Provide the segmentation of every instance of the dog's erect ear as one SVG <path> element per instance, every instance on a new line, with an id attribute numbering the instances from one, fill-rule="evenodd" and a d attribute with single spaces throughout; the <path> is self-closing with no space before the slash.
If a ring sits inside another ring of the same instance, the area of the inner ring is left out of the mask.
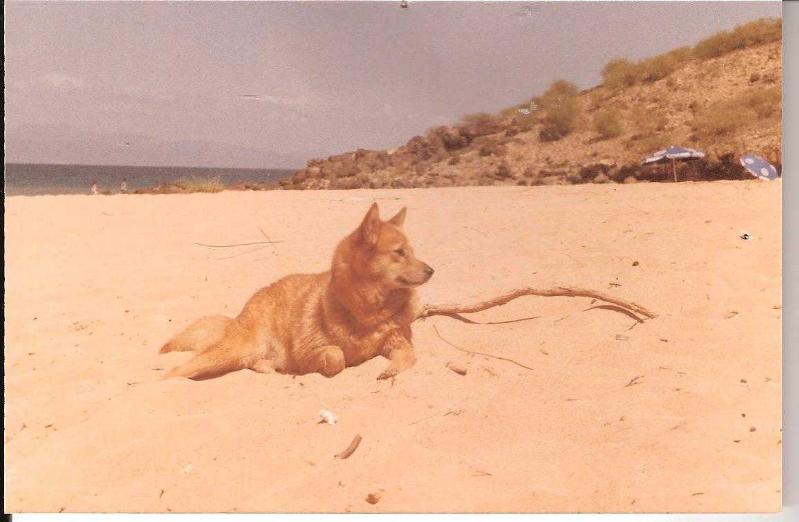
<path id="1" fill-rule="evenodd" d="M 386 222 L 393 225 L 402 228 L 406 215 L 406 207 L 403 207 L 397 214 Z"/>
<path id="2" fill-rule="evenodd" d="M 375 245 L 378 239 L 381 223 L 378 205 L 373 203 L 363 220 L 359 228 L 360 237 L 367 245 Z"/>

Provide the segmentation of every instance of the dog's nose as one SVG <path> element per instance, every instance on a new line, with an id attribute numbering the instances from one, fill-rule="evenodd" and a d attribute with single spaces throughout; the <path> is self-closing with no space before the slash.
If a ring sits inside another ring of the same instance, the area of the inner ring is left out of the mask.
<path id="1" fill-rule="evenodd" d="M 428 265 L 425 265 L 425 269 L 424 270 L 427 276 L 429 277 L 433 275 L 434 271 L 434 269 Z"/>

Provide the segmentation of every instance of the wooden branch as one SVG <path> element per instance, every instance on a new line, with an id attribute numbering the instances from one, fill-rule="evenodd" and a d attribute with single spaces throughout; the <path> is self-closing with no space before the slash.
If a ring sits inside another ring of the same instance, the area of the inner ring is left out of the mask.
<path id="1" fill-rule="evenodd" d="M 520 297 L 527 296 L 560 297 L 587 297 L 610 303 L 616 307 L 608 305 L 607 308 L 624 314 L 634 318 L 639 322 L 644 322 L 636 314 L 649 318 L 655 318 L 656 314 L 633 302 L 621 300 L 600 292 L 586 289 L 565 287 L 558 287 L 551 289 L 539 289 L 531 287 L 524 287 L 488 300 L 469 305 L 429 305 L 423 306 L 415 318 L 421 319 L 437 315 L 446 316 L 469 323 L 476 323 L 460 314 L 475 313 L 506 304 L 511 301 Z"/>

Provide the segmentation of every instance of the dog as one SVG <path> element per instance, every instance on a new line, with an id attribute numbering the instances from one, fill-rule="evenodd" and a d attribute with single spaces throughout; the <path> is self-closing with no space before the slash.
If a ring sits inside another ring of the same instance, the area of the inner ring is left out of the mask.
<path id="1" fill-rule="evenodd" d="M 411 339 L 411 324 L 417 316 L 418 305 L 415 288 L 427 282 L 435 272 L 429 265 L 417 259 L 402 229 L 406 214 L 404 206 L 392 219 L 382 222 L 376 202 L 369 209 L 358 228 L 342 240 L 335 249 L 331 269 L 322 273 L 289 275 L 255 293 L 248 301 L 239 315 L 233 319 L 220 315 L 204 317 L 196 321 L 165 344 L 159 352 L 192 351 L 197 353 L 187 362 L 171 370 L 165 377 L 182 377 L 198 380 L 216 377 L 236 370 L 247 369 L 263 373 L 276 372 L 297 375 L 316 373 L 332 378 L 347 367 L 356 366 L 379 355 L 386 357 L 390 363 L 377 379 L 391 378 L 414 365 L 416 358 Z"/>

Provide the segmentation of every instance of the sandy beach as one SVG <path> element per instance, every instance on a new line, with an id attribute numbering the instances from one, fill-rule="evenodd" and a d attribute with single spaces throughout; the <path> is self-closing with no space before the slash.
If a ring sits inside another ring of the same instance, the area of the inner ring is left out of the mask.
<path id="1" fill-rule="evenodd" d="M 183 195 L 10 197 L 6 199 L 5 442 L 4 492 L 6 512 L 205 512 L 524 512 L 777 511 L 781 505 L 781 182 L 727 181 L 721 182 L 384 190 L 234 192 Z M 506 324 L 470 325 L 439 316 L 413 325 L 418 364 L 392 382 L 375 380 L 387 362 L 380 357 L 328 379 L 316 374 L 299 377 L 241 371 L 208 381 L 160 380 L 165 371 L 188 357 L 183 353 L 157 355 L 162 343 L 192 320 L 206 314 L 236 315 L 254 291 L 288 273 L 326 271 L 334 245 L 356 226 L 372 201 L 378 201 L 385 217 L 407 205 L 406 229 L 418 256 L 437 270 L 420 292 L 422 303 L 474 302 L 524 285 L 588 287 L 634 301 L 656 312 L 659 317 L 636 326 L 628 316 L 591 306 L 591 299 L 527 297 L 471 317 L 478 321 L 500 321 L 533 315 L 536 319 Z M 351 458 L 334 459 L 358 433 L 364 439 Z M 500 359 L 466 354 L 451 345 L 519 361 L 531 370 Z M 277 243 L 230 248 L 198 246 L 264 241 L 264 234 Z M 318 424 L 321 408 L 336 413 L 336 425 Z M 450 361 L 466 367 L 465 376 L 448 369 Z"/>

